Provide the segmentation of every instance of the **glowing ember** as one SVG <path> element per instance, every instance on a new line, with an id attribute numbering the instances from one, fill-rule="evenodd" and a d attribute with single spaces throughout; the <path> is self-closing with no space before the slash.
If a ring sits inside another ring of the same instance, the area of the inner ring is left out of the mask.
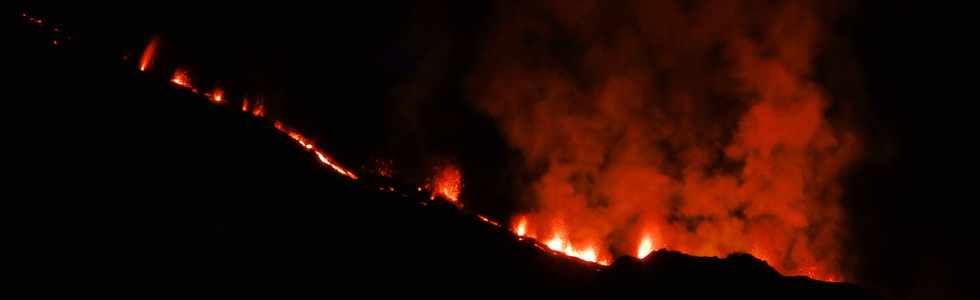
<path id="1" fill-rule="evenodd" d="M 496 222 L 482 215 L 478 215 L 479 219 L 480 219 L 486 223 L 499 227 L 500 227 L 499 223 Z"/>
<path id="2" fill-rule="evenodd" d="M 264 117 L 266 112 L 265 113 L 265 108 L 263 103 L 261 99 L 257 99 L 252 110 L 252 114 L 256 117 Z"/>
<path id="3" fill-rule="evenodd" d="M 637 250 L 636 257 L 641 259 L 646 257 L 648 255 L 653 251 L 653 242 L 651 236 L 644 236 Z"/>
<path id="4" fill-rule="evenodd" d="M 174 73 L 173 77 L 171 78 L 171 82 L 179 86 L 187 88 L 192 88 L 187 70 L 182 68 L 178 68 Z"/>
<path id="5" fill-rule="evenodd" d="M 140 60 L 139 69 L 141 71 L 146 71 L 149 67 L 155 54 L 158 42 L 158 38 L 154 37 L 150 41 L 147 45 L 144 51 Z"/>
<path id="6" fill-rule="evenodd" d="M 527 228 L 527 218 L 522 216 L 518 220 L 516 225 L 514 229 L 514 231 L 517 235 L 521 237 L 525 236 Z"/>
<path id="7" fill-rule="evenodd" d="M 223 103 L 224 99 L 224 93 L 222 89 L 220 88 L 215 88 L 212 93 L 208 95 L 210 100 L 215 104 L 219 104 Z"/>
<path id="8" fill-rule="evenodd" d="M 587 247 L 587 248 L 581 251 L 575 250 L 569 243 L 564 250 L 565 254 L 570 256 L 580 258 L 580 259 L 592 262 L 597 262 L 597 255 L 595 249 L 591 247 Z"/>
<path id="9" fill-rule="evenodd" d="M 459 169 L 452 165 L 445 165 L 438 173 L 434 180 L 434 196 L 437 194 L 453 202 L 458 202 L 458 198 L 461 191 L 462 183 L 461 173 L 460 173 Z"/>
<path id="10" fill-rule="evenodd" d="M 245 98 L 244 100 L 243 98 L 241 110 L 244 112 L 248 112 L 249 110 L 249 102 L 247 98 Z"/>
<path id="11" fill-rule="evenodd" d="M 382 177 L 391 178 L 393 175 L 392 160 L 378 159 L 374 162 L 377 175 Z"/>
<path id="12" fill-rule="evenodd" d="M 546 243 L 546 245 L 549 249 L 560 252 L 568 256 L 575 257 L 587 261 L 604 265 L 608 265 L 609 261 L 605 259 L 599 261 L 598 253 L 594 247 L 590 245 L 582 249 L 577 249 L 569 242 L 562 238 L 560 234 L 555 234 L 553 238 Z"/>

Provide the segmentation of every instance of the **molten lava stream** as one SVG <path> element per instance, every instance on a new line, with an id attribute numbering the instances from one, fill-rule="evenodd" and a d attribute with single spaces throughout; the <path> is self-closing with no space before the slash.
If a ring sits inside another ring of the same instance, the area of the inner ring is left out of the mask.
<path id="1" fill-rule="evenodd" d="M 141 71 L 146 71 L 149 67 L 155 54 L 158 42 L 158 38 L 154 37 L 150 41 L 145 48 L 140 60 L 139 69 Z"/>
<path id="2" fill-rule="evenodd" d="M 283 126 L 281 122 L 275 120 L 274 127 L 282 132 L 286 133 L 291 138 L 300 144 L 305 149 L 314 152 L 320 162 L 328 166 L 338 173 L 349 178 L 356 180 L 358 177 L 352 172 L 342 167 L 319 149 L 316 149 L 312 142 L 299 133 Z"/>

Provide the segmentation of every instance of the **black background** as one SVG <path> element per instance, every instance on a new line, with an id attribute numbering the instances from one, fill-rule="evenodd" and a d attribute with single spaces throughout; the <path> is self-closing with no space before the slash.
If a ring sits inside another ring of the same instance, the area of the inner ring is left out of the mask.
<path id="1" fill-rule="evenodd" d="M 42 165 L 18 164 L 18 179 L 35 184 L 50 182 L 68 183 L 26 189 L 56 198 L 78 198 L 76 204 L 116 186 L 127 185 L 127 191 L 107 198 L 176 200 L 165 211 L 194 211 L 191 224 L 242 224 L 216 207 L 234 205 L 235 201 L 220 201 L 198 210 L 188 198 L 208 197 L 182 193 L 210 180 L 207 169 L 182 169 L 165 163 L 122 167 L 120 161 L 147 161 L 131 150 L 104 151 L 103 144 L 155 148 L 154 153 L 193 153 L 194 144 L 254 146 L 244 137 L 213 139 L 224 131 L 184 138 L 157 139 L 175 132 L 167 115 L 179 115 L 185 108 L 165 96 L 130 104 L 87 98 L 64 98 L 76 88 L 82 96 L 105 92 L 125 99 L 124 85 L 149 85 L 166 79 L 177 66 L 188 67 L 199 88 L 219 81 L 232 100 L 259 92 L 269 101 L 271 113 L 312 136 L 341 161 L 358 169 L 378 157 L 391 158 L 411 181 L 426 175 L 433 160 L 448 159 L 458 162 L 467 176 L 464 196 L 470 209 L 504 220 L 519 204 L 510 188 L 521 179 L 513 150 L 507 147 L 492 123 L 463 100 L 462 79 L 474 60 L 477 37 L 488 25 L 493 4 L 480 1 L 406 2 L 393 3 L 272 5 L 239 3 L 201 5 L 191 2 L 89 5 L 22 3 L 29 11 L 61 24 L 85 53 L 53 60 L 54 54 L 27 49 L 6 59 L 18 63 L 14 97 L 7 98 L 12 147 L 28 157 L 43 157 Z M 844 203 L 848 209 L 852 238 L 846 242 L 855 282 L 896 298 L 965 298 L 976 253 L 972 205 L 974 192 L 973 69 L 968 66 L 971 20 L 953 16 L 949 7 L 923 7 L 912 3 L 864 1 L 855 6 L 834 29 L 847 39 L 856 55 L 867 98 L 860 111 L 869 154 L 848 178 Z M 160 54 L 146 82 L 120 81 L 118 74 L 124 56 L 132 64 L 153 35 L 161 37 Z M 243 160 L 269 164 L 258 168 L 279 175 L 295 169 L 250 156 L 221 154 L 200 159 L 225 173 Z M 302 186 L 322 186 L 300 176 L 242 177 L 219 180 L 251 187 L 276 182 L 302 182 Z M 57 72 L 60 63 L 75 64 L 74 59 L 88 60 L 78 72 L 24 74 L 38 62 Z M 399 99 L 405 82 L 427 87 L 426 96 L 407 102 Z M 82 184 L 77 181 L 103 171 L 120 173 L 105 178 L 127 178 L 119 183 Z M 123 174 L 144 174 L 155 165 L 152 179 L 169 178 L 173 184 L 147 183 Z M 72 76 L 87 76 L 78 86 L 51 87 L 44 82 L 72 82 Z M 106 211 L 123 211 L 127 201 L 114 200 L 100 207 Z M 421 72 L 436 72 L 431 82 L 411 81 Z M 154 125 L 131 132 L 126 122 Z M 111 223 L 96 228 L 117 230 L 125 224 Z M 113 139 L 118 135 L 93 134 L 102 130 L 115 132 L 126 141 Z M 280 191 L 269 191 L 270 198 L 289 198 Z M 166 234 L 196 232 L 158 228 Z M 143 113 L 161 117 L 151 123 Z M 207 116 L 186 118 L 207 123 Z M 27 42 L 40 41 L 27 31 Z M 166 146 L 153 140 L 178 141 Z M 45 51 L 73 51 L 70 47 Z M 129 234 L 145 235 L 142 228 Z M 318 218 L 311 212 L 301 217 Z M 136 210 L 155 207 L 139 205 Z"/>

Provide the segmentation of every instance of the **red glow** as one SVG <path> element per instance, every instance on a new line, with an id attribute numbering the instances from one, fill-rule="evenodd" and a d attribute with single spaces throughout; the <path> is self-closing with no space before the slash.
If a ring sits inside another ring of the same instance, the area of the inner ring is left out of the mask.
<path id="1" fill-rule="evenodd" d="M 519 217 L 518 216 L 517 222 L 515 226 L 514 231 L 518 236 L 522 237 L 526 235 L 527 231 L 527 218 L 523 216 Z"/>
<path id="2" fill-rule="evenodd" d="M 458 168 L 451 164 L 447 164 L 437 171 L 437 175 L 434 179 L 434 195 L 439 195 L 454 203 L 458 203 L 462 185 L 462 175 Z"/>
<path id="3" fill-rule="evenodd" d="M 211 101 L 216 104 L 220 104 L 224 102 L 224 93 L 222 89 L 220 88 L 215 88 L 208 96 Z"/>
<path id="4" fill-rule="evenodd" d="M 499 223 L 496 222 L 482 215 L 478 215 L 478 218 L 484 222 L 495 226 L 500 227 Z"/>
<path id="5" fill-rule="evenodd" d="M 352 179 L 359 179 L 356 175 L 340 166 L 335 162 L 318 150 L 315 152 L 321 162 L 327 165 L 333 169 L 337 172 Z"/>
<path id="6" fill-rule="evenodd" d="M 643 237 L 637 250 L 636 257 L 641 259 L 644 258 L 651 253 L 654 249 L 653 241 L 651 237 L 648 235 Z"/>
<path id="7" fill-rule="evenodd" d="M 550 240 L 545 245 L 550 249 L 562 253 L 566 255 L 602 265 L 609 265 L 609 259 L 600 259 L 596 249 L 593 245 L 589 244 L 581 248 L 574 247 L 571 242 L 567 241 L 560 232 L 556 232 Z"/>
<path id="8" fill-rule="evenodd" d="M 190 79 L 187 70 L 182 68 L 178 68 L 174 73 L 171 79 L 171 82 L 177 85 L 185 88 L 189 88 L 193 89 L 190 83 Z"/>
<path id="9" fill-rule="evenodd" d="M 264 117 L 266 113 L 264 104 L 261 99 L 260 97 L 258 100 L 257 98 L 253 106 L 252 113 L 255 117 Z"/>
<path id="10" fill-rule="evenodd" d="M 158 40 L 155 36 L 149 42 L 144 50 L 140 60 L 139 69 L 141 71 L 145 71 L 149 68 L 151 64 L 157 48 Z"/>
<path id="11" fill-rule="evenodd" d="M 504 14 L 508 20 L 490 30 L 491 37 L 468 88 L 477 108 L 494 120 L 507 144 L 520 153 L 523 164 L 533 173 L 519 191 L 533 210 L 518 212 L 528 220 L 523 235 L 536 235 L 549 247 L 583 256 L 590 245 L 600 257 L 607 254 L 645 256 L 659 248 L 668 248 L 699 256 L 723 257 L 741 251 L 761 258 L 766 253 L 770 265 L 782 274 L 835 279 L 848 255 L 843 242 L 848 217 L 842 205 L 843 178 L 862 155 L 859 128 L 845 116 L 851 99 L 834 99 L 814 73 L 825 54 L 820 46 L 832 31 L 812 10 L 811 3 L 766 2 L 758 5 L 731 5 L 722 19 L 714 6 L 652 5 L 622 13 L 633 25 L 608 24 L 588 9 L 570 9 L 561 1 L 541 3 L 556 24 L 542 24 L 522 13 Z M 582 53 L 569 55 L 546 46 L 529 45 L 519 37 L 532 35 L 583 45 Z M 727 63 L 705 65 L 705 57 L 722 56 Z"/>
<path id="12" fill-rule="evenodd" d="M 376 175 L 383 177 L 390 178 L 392 177 L 394 172 L 391 160 L 383 159 L 376 159 L 373 164 L 373 168 L 375 169 Z"/>
<path id="13" fill-rule="evenodd" d="M 286 133 L 291 138 L 300 144 L 304 149 L 312 151 L 315 153 L 320 162 L 326 165 L 338 173 L 349 178 L 356 180 L 358 177 L 352 172 L 344 168 L 328 156 L 314 146 L 313 142 L 309 140 L 297 132 L 285 127 L 280 121 L 274 121 L 274 127 L 282 132 Z"/>

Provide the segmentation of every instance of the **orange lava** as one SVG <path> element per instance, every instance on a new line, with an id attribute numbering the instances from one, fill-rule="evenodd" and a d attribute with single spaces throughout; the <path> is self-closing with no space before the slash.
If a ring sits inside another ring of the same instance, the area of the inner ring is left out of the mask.
<path id="1" fill-rule="evenodd" d="M 514 232 L 520 237 L 522 237 L 526 235 L 527 231 L 527 218 L 522 216 L 520 217 L 519 217 L 514 228 Z"/>
<path id="2" fill-rule="evenodd" d="M 341 166 L 322 151 L 316 148 L 312 141 L 309 140 L 299 133 L 286 127 L 279 121 L 274 121 L 274 127 L 280 131 L 286 133 L 291 138 L 301 145 L 305 149 L 314 152 L 321 163 L 326 165 L 338 173 L 349 178 L 356 180 L 358 177 L 352 172 Z"/>
<path id="3" fill-rule="evenodd" d="M 193 89 L 190 83 L 189 75 L 187 70 L 182 68 L 178 68 L 174 73 L 171 79 L 171 82 L 177 85 L 185 88 L 189 88 Z"/>
<path id="4" fill-rule="evenodd" d="M 252 114 L 256 117 L 264 117 L 266 113 L 265 107 L 263 101 L 262 103 L 261 98 L 257 99 L 256 99 L 252 109 Z"/>
<path id="5" fill-rule="evenodd" d="M 660 247 L 669 247 L 697 255 L 721 256 L 733 251 L 744 251 L 766 260 L 778 270 L 826 281 L 844 281 L 843 276 L 835 271 L 835 244 L 827 239 L 837 226 L 836 181 L 841 169 L 851 161 L 858 145 L 846 132 L 836 131 L 823 116 L 827 101 L 820 93 L 808 94 L 806 77 L 782 78 L 781 69 L 754 61 L 748 61 L 746 74 L 763 78 L 751 84 L 781 87 L 780 94 L 752 102 L 733 128 L 738 135 L 721 149 L 700 149 L 693 146 L 681 153 L 688 164 L 704 168 L 710 162 L 707 150 L 719 150 L 725 159 L 741 162 L 745 165 L 735 174 L 705 174 L 698 168 L 685 169 L 684 177 L 676 178 L 662 174 L 661 161 L 646 162 L 639 158 L 668 156 L 655 149 L 644 148 L 652 135 L 643 127 L 608 145 L 600 144 L 605 131 L 590 127 L 596 124 L 644 124 L 619 104 L 640 92 L 629 81 L 605 83 L 609 86 L 589 98 L 606 111 L 599 117 L 552 114 L 550 107 L 564 107 L 562 102 L 540 104 L 536 109 L 548 112 L 523 116 L 528 120 L 502 118 L 503 112 L 493 111 L 494 116 L 505 121 L 534 123 L 554 130 L 526 131 L 520 126 L 505 126 L 509 140 L 533 159 L 550 163 L 547 172 L 534 185 L 533 192 L 542 210 L 515 217 L 511 230 L 520 240 L 550 237 L 546 242 L 534 242 L 558 253 L 606 266 L 614 255 L 633 255 L 642 259 Z M 437 169 L 426 190 L 459 206 L 463 175 L 456 165 L 446 164 Z M 336 173 L 354 180 L 359 179 L 302 134 L 275 121 L 274 126 Z M 153 64 L 159 41 L 155 37 L 147 44 L 139 63 L 139 70 L 146 72 Z M 515 101 L 508 106 L 498 104 L 499 97 L 493 97 L 491 109 L 520 115 L 527 112 L 528 101 Z M 266 106 L 260 97 L 253 100 L 243 99 L 241 110 L 256 117 L 266 117 Z M 677 210 L 685 216 L 707 216 L 684 221 L 713 220 L 702 222 L 694 233 L 682 222 L 668 222 L 670 210 Z M 829 228 L 810 240 L 793 239 L 804 227 L 826 221 Z M 197 92 L 186 69 L 177 68 L 170 80 L 173 84 Z M 522 82 L 534 83 L 537 79 L 533 73 L 502 76 L 500 80 L 518 80 L 516 84 L 499 83 L 505 92 Z M 768 216 L 766 220 L 779 219 L 774 223 L 751 223 L 731 216 L 734 212 L 751 216 Z M 217 105 L 226 101 L 223 89 L 217 88 L 205 95 Z M 579 191 L 581 174 L 586 174 L 591 188 L 601 197 Z M 574 90 L 574 85 L 561 81 L 545 80 L 551 89 Z M 606 238 L 615 232 L 626 232 L 617 245 Z M 654 223 L 656 239 L 639 223 Z M 625 153 L 613 158 L 591 157 L 606 152 Z M 390 165 L 378 169 L 379 176 L 391 177 Z M 610 202 L 608 206 L 592 206 L 593 197 Z M 500 223 L 478 214 L 480 221 L 500 227 Z M 674 208 L 667 206 L 674 199 L 683 199 L 682 206 Z M 764 247 L 748 248 L 752 242 L 764 243 Z M 572 162 L 555 158 L 571 155 Z M 532 97 L 538 97 L 538 86 L 534 86 Z M 812 189 L 828 193 L 807 194 Z M 786 81 L 768 84 L 767 79 Z M 751 205 L 744 204 L 745 199 L 755 200 Z M 799 100 L 779 102 L 784 98 Z M 541 150 L 541 145 L 555 145 Z M 524 98 L 504 93 L 519 100 Z"/>
<path id="6" fill-rule="evenodd" d="M 340 174 L 348 177 L 355 180 L 359 178 L 355 174 L 350 171 L 345 169 L 318 150 L 315 151 L 315 152 L 319 160 L 323 163 L 327 165 Z"/>
<path id="7" fill-rule="evenodd" d="M 140 60 L 139 67 L 139 71 L 147 71 L 151 64 L 156 51 L 157 46 L 158 42 L 158 38 L 154 37 L 149 42 L 144 50 Z"/>
<path id="8" fill-rule="evenodd" d="M 461 173 L 457 167 L 448 163 L 440 169 L 434 179 L 434 196 L 437 195 L 441 196 L 454 203 L 458 203 L 460 194 L 462 187 L 462 177 Z"/>
<path id="9" fill-rule="evenodd" d="M 568 256 L 575 257 L 582 260 L 600 264 L 601 265 L 609 265 L 609 259 L 600 259 L 596 249 L 593 245 L 588 245 L 582 248 L 577 248 L 573 246 L 571 242 L 567 241 L 560 232 L 556 232 L 550 240 L 545 243 L 548 248 L 555 251 L 560 252 Z"/>
<path id="10" fill-rule="evenodd" d="M 636 256 L 638 258 L 644 258 L 648 255 L 654 250 L 653 241 L 651 237 L 647 235 L 643 237 L 637 249 Z"/>
<path id="11" fill-rule="evenodd" d="M 482 215 L 478 215 L 478 218 L 486 223 L 499 227 L 500 227 L 499 223 L 488 218 Z"/>
<path id="12" fill-rule="evenodd" d="M 220 104 L 224 102 L 224 91 L 220 88 L 215 88 L 211 93 L 207 95 L 212 102 L 216 104 Z"/>

